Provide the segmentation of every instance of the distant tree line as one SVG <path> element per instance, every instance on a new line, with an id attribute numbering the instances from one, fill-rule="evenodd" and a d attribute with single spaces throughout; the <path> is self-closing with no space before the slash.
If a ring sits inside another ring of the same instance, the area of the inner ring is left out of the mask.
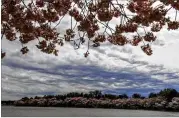
<path id="1" fill-rule="evenodd" d="M 167 88 L 155 93 L 154 92 L 150 93 L 149 94 L 149 95 L 145 97 L 138 93 L 134 93 L 130 96 L 125 95 L 127 94 L 122 94 L 118 95 L 102 93 L 102 92 L 98 90 L 87 92 L 89 93 L 77 92 L 71 92 L 66 94 L 60 95 L 50 95 L 38 96 L 27 98 L 29 97 L 24 97 L 21 99 L 13 102 L 9 101 L 1 101 L 2 105 L 26 106 L 49 107 L 70 107 L 91 108 L 107 108 L 128 109 L 137 109 L 156 110 L 179 111 L 179 94 L 176 90 L 171 88 Z"/>
<path id="2" fill-rule="evenodd" d="M 44 95 L 43 98 L 47 99 L 54 98 L 54 97 L 58 100 L 63 100 L 67 98 L 80 97 L 88 98 L 103 99 L 124 99 L 131 98 L 126 94 L 115 95 L 113 94 L 102 94 L 102 92 L 98 90 L 94 90 L 96 91 L 91 91 L 87 93 L 72 92 L 62 95 Z M 164 89 L 157 93 L 151 92 L 148 96 L 148 98 L 161 97 L 165 98 L 168 102 L 169 101 L 174 97 L 179 97 L 179 91 L 178 93 L 175 89 L 169 88 L 165 88 L 167 89 Z M 144 99 L 145 97 L 138 93 L 134 93 L 131 97 L 132 98 L 137 98 Z M 23 98 L 22 99 L 22 100 L 33 99 L 31 96 L 31 98 L 25 97 Z M 35 96 L 34 98 L 36 99 L 40 99 L 42 97 Z"/>
<path id="3" fill-rule="evenodd" d="M 14 101 L 10 100 L 8 101 L 1 101 L 1 105 L 13 105 L 14 103 Z"/>

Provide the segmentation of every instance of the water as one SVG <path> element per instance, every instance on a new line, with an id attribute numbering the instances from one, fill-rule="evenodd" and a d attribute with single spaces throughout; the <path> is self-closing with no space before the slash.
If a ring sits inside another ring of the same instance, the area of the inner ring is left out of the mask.
<path id="1" fill-rule="evenodd" d="M 179 117 L 179 112 L 168 112 L 154 111 L 136 110 L 131 110 L 113 109 L 105 109 L 87 108 L 71 108 L 53 107 L 22 107 L 6 106 L 2 106 L 1 109 L 1 116 L 4 117 L 133 117 L 131 116 L 136 117 Z"/>

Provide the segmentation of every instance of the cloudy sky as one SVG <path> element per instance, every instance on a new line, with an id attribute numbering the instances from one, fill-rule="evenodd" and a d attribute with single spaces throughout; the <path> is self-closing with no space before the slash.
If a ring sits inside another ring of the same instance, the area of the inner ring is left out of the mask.
<path id="1" fill-rule="evenodd" d="M 79 50 L 74 50 L 74 48 L 71 44 L 67 43 L 62 47 L 59 47 L 59 57 L 42 53 L 33 45 L 37 43 L 36 41 L 29 43 L 30 52 L 23 56 L 20 52 L 21 45 L 18 40 L 13 42 L 8 41 L 4 38 L 1 43 L 3 51 L 6 51 L 6 57 L 1 62 L 1 80 L 2 86 L 1 88 L 2 100 L 11 100 L 18 99 L 25 96 L 31 96 L 51 94 L 60 94 L 75 91 L 86 92 L 92 90 L 101 90 L 108 93 L 126 93 L 130 95 L 135 92 L 137 92 L 146 95 L 151 92 L 157 92 L 164 88 L 174 88 L 179 90 L 179 30 L 169 31 L 165 28 L 157 34 L 157 40 L 152 44 L 153 54 L 152 56 L 148 56 L 142 52 L 141 48 L 128 45 L 122 47 L 113 45 L 107 42 L 103 44 L 98 48 L 91 48 L 89 58 L 84 58 L 84 53 L 87 47 L 83 45 Z M 70 27 L 68 18 L 65 18 L 60 26 L 58 30 L 62 31 L 66 28 Z M 118 22 L 117 20 L 111 22 L 112 25 Z M 173 14 L 174 12 L 169 13 Z"/>

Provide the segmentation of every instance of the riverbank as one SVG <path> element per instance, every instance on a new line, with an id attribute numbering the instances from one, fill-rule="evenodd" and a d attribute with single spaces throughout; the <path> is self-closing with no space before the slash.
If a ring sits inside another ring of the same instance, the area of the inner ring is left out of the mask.
<path id="1" fill-rule="evenodd" d="M 7 105 L 21 106 L 44 107 L 67 107 L 88 108 L 103 108 L 120 109 L 147 110 L 171 111 L 175 111 L 179 112 L 179 94 L 176 90 L 171 88 L 167 88 L 157 93 L 150 93 L 147 98 L 137 93 L 135 93 L 131 96 L 130 97 L 125 94 L 116 95 L 112 94 L 105 94 L 100 91 L 97 90 L 93 91 L 88 92 L 90 93 L 85 93 L 73 92 L 61 95 L 44 95 L 43 97 L 35 96 L 34 98 L 30 97 L 31 98 L 25 97 L 19 100 L 13 102 L 11 101 L 2 102 L 2 104 Z"/>
<path id="2" fill-rule="evenodd" d="M 65 98 L 64 100 L 60 99 L 56 99 L 55 97 L 51 98 L 45 99 L 42 97 L 37 97 L 39 98 L 29 99 L 25 99 L 27 100 L 22 99 L 14 102 L 13 106 L 27 106 L 46 107 L 69 107 L 88 108 L 105 108 L 124 109 L 135 109 L 152 110 L 171 111 L 179 111 L 179 97 L 174 97 L 171 101 L 167 101 L 161 97 L 149 98 L 139 99 L 141 98 L 136 98 L 118 99 L 113 100 L 109 99 L 107 99 L 101 98 L 103 99 L 89 98 L 77 97 Z"/>

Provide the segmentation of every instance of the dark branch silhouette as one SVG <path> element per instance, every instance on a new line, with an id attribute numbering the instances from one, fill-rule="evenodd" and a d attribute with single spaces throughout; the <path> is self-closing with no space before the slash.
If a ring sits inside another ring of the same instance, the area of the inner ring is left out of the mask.
<path id="1" fill-rule="evenodd" d="M 76 49 L 80 48 L 80 45 L 84 44 L 87 40 L 87 50 L 84 56 L 87 57 L 91 46 L 96 47 L 100 46 L 101 43 L 108 41 L 112 44 L 122 46 L 129 44 L 136 46 L 142 42 L 141 49 L 148 55 L 152 55 L 151 42 L 152 42 L 158 39 L 154 34 L 154 32 L 158 32 L 162 29 L 164 25 L 167 25 L 168 30 L 177 30 L 179 27 L 179 21 L 177 21 L 177 15 L 179 8 L 179 0 L 124 0 L 123 2 L 119 2 L 119 0 L 32 0 L 28 2 L 23 0 L 2 0 L 1 3 L 2 18 L 1 25 L 2 34 L 1 39 L 5 36 L 5 40 L 13 41 L 18 39 L 22 44 L 22 49 L 20 50 L 22 54 L 26 54 L 29 50 L 27 44 L 31 41 L 38 40 L 37 48 L 43 52 L 49 54 L 53 54 L 57 56 L 58 54 L 57 46 L 63 46 L 65 40 L 67 42 L 73 41 Z M 66 16 L 70 16 L 69 23 L 70 27 L 66 29 L 66 33 L 57 32 L 57 28 L 61 28 L 60 23 Z M 176 10 L 174 18 L 167 17 L 167 13 L 172 9 Z M 116 27 L 112 28 L 110 25 L 115 18 L 117 18 L 119 22 L 115 23 Z M 125 34 L 133 33 L 133 38 L 128 38 Z M 143 33 L 138 32 L 139 29 L 143 29 Z M 157 5 L 154 6 L 154 4 L 159 1 L 161 2 Z M 75 37 L 79 34 L 79 38 Z M 150 27 L 150 30 L 145 30 Z M 84 36 L 80 36 L 81 33 Z M 80 40 L 78 44 L 78 40 Z"/>

